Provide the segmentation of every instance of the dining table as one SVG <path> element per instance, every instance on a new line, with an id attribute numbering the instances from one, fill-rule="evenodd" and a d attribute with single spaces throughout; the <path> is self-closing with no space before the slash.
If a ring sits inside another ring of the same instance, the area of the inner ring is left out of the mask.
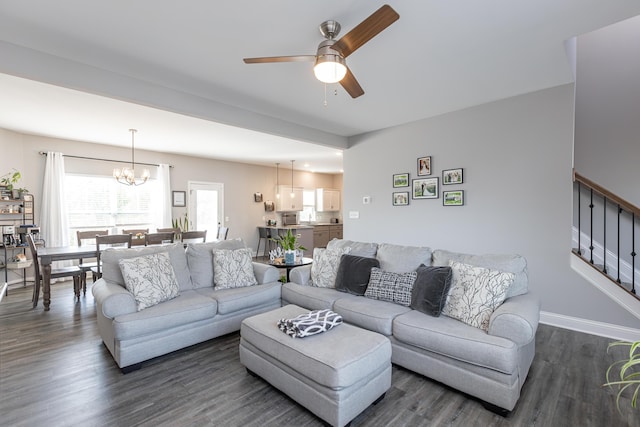
<path id="1" fill-rule="evenodd" d="M 43 289 L 43 302 L 45 311 L 50 311 L 50 306 L 51 270 L 51 266 L 54 261 L 75 260 L 85 258 L 93 258 L 97 257 L 97 249 L 96 245 L 84 245 L 82 246 L 45 247 L 38 247 L 37 252 L 42 270 L 43 281 L 42 285 Z M 34 303 L 37 305 L 37 301 Z"/>

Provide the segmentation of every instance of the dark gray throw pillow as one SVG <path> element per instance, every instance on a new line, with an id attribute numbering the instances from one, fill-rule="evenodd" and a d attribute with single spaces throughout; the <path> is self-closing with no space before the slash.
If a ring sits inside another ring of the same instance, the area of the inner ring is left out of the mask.
<path id="1" fill-rule="evenodd" d="M 335 281 L 335 288 L 339 291 L 361 296 L 365 294 L 370 277 L 372 267 L 379 267 L 379 262 L 376 258 L 363 257 L 354 255 L 344 254 L 341 258 Z"/>
<path id="2" fill-rule="evenodd" d="M 413 309 L 432 316 L 439 317 L 446 302 L 452 278 L 452 271 L 451 267 L 440 267 L 420 265 L 416 271 L 417 275 L 412 293 L 412 298 L 410 306 Z"/>

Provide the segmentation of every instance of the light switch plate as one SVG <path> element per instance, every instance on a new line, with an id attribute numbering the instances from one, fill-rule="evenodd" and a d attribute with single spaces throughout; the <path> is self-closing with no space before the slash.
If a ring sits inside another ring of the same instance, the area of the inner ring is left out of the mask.
<path id="1" fill-rule="evenodd" d="M 358 219 L 359 217 L 359 211 L 349 211 L 349 218 L 352 219 Z"/>

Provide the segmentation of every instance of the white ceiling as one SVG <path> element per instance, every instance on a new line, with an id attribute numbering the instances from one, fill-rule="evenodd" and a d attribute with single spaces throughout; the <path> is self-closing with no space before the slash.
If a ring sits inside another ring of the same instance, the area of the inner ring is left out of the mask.
<path id="1" fill-rule="evenodd" d="M 565 40 L 639 14 L 639 0 L 543 0 L 531 1 L 495 0 L 421 1 L 399 0 L 387 2 L 401 15 L 398 21 L 346 59 L 366 94 L 352 100 L 339 85 L 328 85 L 324 107 L 325 87 L 312 76 L 312 63 L 243 64 L 242 57 L 313 54 L 322 38 L 317 28 L 324 19 L 339 20 L 344 35 L 383 3 L 366 0 L 313 0 L 155 1 L 151 0 L 92 2 L 84 0 L 3 0 L 0 4 L 0 74 L 0 127 L 28 133 L 114 145 L 130 145 L 129 128 L 138 128 L 135 147 L 260 164 L 297 160 L 298 169 L 307 161 L 311 170 L 334 173 L 341 169 L 341 157 L 335 153 L 348 146 L 347 137 L 574 81 L 565 50 Z"/>

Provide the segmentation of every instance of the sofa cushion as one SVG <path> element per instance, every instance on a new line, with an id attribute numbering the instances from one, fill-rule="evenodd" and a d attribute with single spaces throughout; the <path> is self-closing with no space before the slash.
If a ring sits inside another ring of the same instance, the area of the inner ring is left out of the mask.
<path id="1" fill-rule="evenodd" d="M 176 297 L 179 293 L 179 287 L 168 253 L 163 252 L 127 259 L 121 259 L 119 263 L 125 283 L 126 289 L 132 293 L 136 302 L 138 312 L 139 311 Z"/>
<path id="2" fill-rule="evenodd" d="M 167 245 L 143 247 L 139 248 L 109 248 L 104 251 L 101 256 L 102 264 L 102 275 L 106 280 L 120 285 L 125 286 L 124 279 L 118 261 L 121 259 L 133 258 L 163 252 L 168 253 L 181 291 L 188 290 L 193 288 L 190 273 L 184 248 L 181 243 Z"/>
<path id="3" fill-rule="evenodd" d="M 214 287 L 213 277 L 214 275 L 213 268 L 213 249 L 227 249 L 231 250 L 245 248 L 244 242 L 240 239 L 234 239 L 228 240 L 204 243 L 191 243 L 187 245 L 186 254 L 187 261 L 193 284 L 193 288 Z"/>
<path id="4" fill-rule="evenodd" d="M 311 281 L 313 286 L 327 288 L 335 288 L 335 280 L 340 261 L 342 255 L 349 253 L 351 249 L 348 246 L 343 248 L 331 249 L 315 248 L 313 254 L 313 263 L 311 267 Z"/>
<path id="5" fill-rule="evenodd" d="M 321 288 L 289 282 L 282 285 L 282 297 L 283 303 L 293 304 L 311 310 L 332 309 L 336 300 L 347 298 L 359 298 L 356 296 L 341 292 L 333 288 Z"/>
<path id="6" fill-rule="evenodd" d="M 348 296 L 350 297 L 337 299 L 334 304 L 333 310 L 343 316 L 344 321 L 371 331 L 380 333 L 386 336 L 392 335 L 392 323 L 394 318 L 401 314 L 411 311 L 411 309 L 394 303 L 355 296 Z"/>
<path id="7" fill-rule="evenodd" d="M 427 247 L 421 247 L 403 246 L 385 243 L 381 243 L 378 247 L 376 256 L 380 263 L 380 268 L 386 271 L 401 273 L 414 271 L 422 264 L 429 266 L 431 265 L 431 249 Z"/>
<path id="8" fill-rule="evenodd" d="M 498 270 L 515 274 L 515 278 L 507 293 L 507 298 L 528 292 L 528 276 L 526 259 L 520 255 L 514 254 L 495 254 L 475 255 L 452 252 L 438 249 L 433 252 L 433 266 L 449 266 L 451 260 L 463 263 L 494 270 Z"/>
<path id="9" fill-rule="evenodd" d="M 447 301 L 443 310 L 443 314 L 457 319 L 469 325 L 488 331 L 490 316 L 494 311 L 505 299 L 507 289 L 513 282 L 515 275 L 511 273 L 488 269 L 451 261 L 452 277 L 452 282 Z"/>
<path id="10" fill-rule="evenodd" d="M 379 261 L 374 258 L 370 258 L 346 254 L 341 257 L 335 281 L 335 288 L 340 291 L 362 296 L 365 292 L 370 278 L 372 267 L 379 267 Z"/>
<path id="11" fill-rule="evenodd" d="M 209 319 L 213 319 L 217 311 L 217 302 L 192 290 L 188 290 L 181 293 L 175 298 L 138 312 L 116 316 L 113 320 L 114 333 L 117 340 L 138 339 L 143 336 L 167 330 L 179 326 L 191 324 L 198 321 Z"/>
<path id="12" fill-rule="evenodd" d="M 281 284 L 277 282 L 267 284 L 229 289 L 214 290 L 213 288 L 200 288 L 195 291 L 200 294 L 216 300 L 218 313 L 222 315 L 234 313 L 272 303 L 280 304 L 281 292 Z"/>
<path id="13" fill-rule="evenodd" d="M 236 288 L 256 285 L 258 283 L 254 274 L 252 260 L 252 251 L 246 248 L 232 250 L 222 249 L 213 250 L 213 257 L 214 285 L 215 290 Z"/>
<path id="14" fill-rule="evenodd" d="M 409 306 L 411 302 L 412 291 L 417 274 L 415 271 L 406 273 L 397 273 L 384 271 L 374 266 L 371 271 L 370 279 L 364 297 L 391 302 L 405 306 Z"/>
<path id="15" fill-rule="evenodd" d="M 411 308 L 432 316 L 439 316 L 446 303 L 452 277 L 452 271 L 450 267 L 438 267 L 421 265 L 416 271 L 417 275 L 413 288 L 411 302 L 410 306 Z"/>
<path id="16" fill-rule="evenodd" d="M 488 335 L 484 331 L 467 325 L 455 319 L 446 316 L 434 317 L 413 310 L 395 318 L 393 322 L 393 335 L 396 340 L 440 355 L 507 374 L 517 373 L 519 356 L 518 347 L 515 343 L 505 338 Z"/>
<path id="17" fill-rule="evenodd" d="M 353 241 L 349 240 L 339 239 L 332 239 L 327 245 L 326 249 L 335 249 L 349 247 L 350 249 L 350 254 L 365 257 L 372 258 L 376 257 L 377 250 L 378 246 L 376 243 L 360 242 Z"/>

